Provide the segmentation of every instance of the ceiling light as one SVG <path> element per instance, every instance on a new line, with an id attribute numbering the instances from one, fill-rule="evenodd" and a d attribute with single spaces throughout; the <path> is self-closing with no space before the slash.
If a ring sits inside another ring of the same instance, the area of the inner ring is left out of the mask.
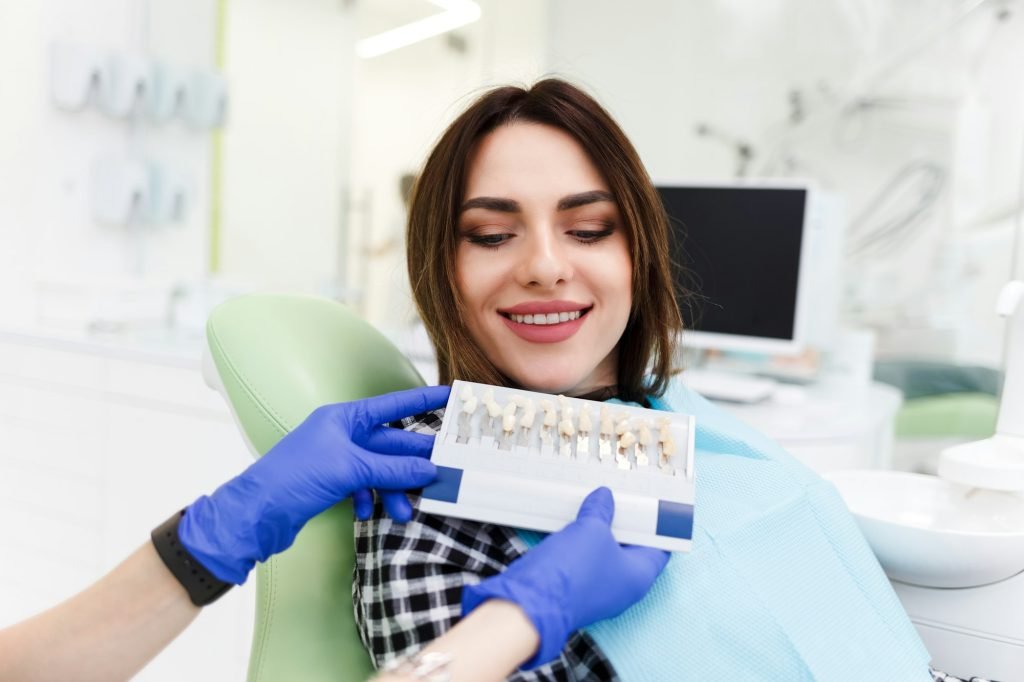
<path id="1" fill-rule="evenodd" d="M 357 55 L 362 58 L 369 59 L 453 30 L 478 20 L 481 14 L 481 8 L 477 3 L 470 0 L 428 0 L 433 4 L 443 9 L 440 13 L 418 20 L 358 41 L 356 45 Z"/>

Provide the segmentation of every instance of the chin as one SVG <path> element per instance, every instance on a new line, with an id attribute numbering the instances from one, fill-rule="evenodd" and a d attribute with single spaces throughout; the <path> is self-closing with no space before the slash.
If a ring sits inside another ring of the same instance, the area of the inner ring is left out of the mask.
<path id="1" fill-rule="evenodd" d="M 564 368 L 559 368 L 555 371 L 535 371 L 515 374 L 511 378 L 524 389 L 532 391 L 547 393 L 555 395 L 562 394 L 570 394 L 585 378 L 574 373 L 566 372 Z"/>

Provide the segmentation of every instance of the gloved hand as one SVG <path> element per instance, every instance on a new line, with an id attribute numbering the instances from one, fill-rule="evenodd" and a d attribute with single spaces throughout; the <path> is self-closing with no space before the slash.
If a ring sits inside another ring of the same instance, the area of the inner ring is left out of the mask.
<path id="1" fill-rule="evenodd" d="M 299 531 L 309 519 L 357 491 L 373 488 L 391 489 L 389 508 L 404 512 L 406 521 L 411 510 L 402 490 L 424 486 L 436 478 L 436 468 L 429 460 L 434 437 L 382 425 L 400 418 L 443 406 L 449 398 L 449 385 L 414 389 L 363 400 L 320 407 L 245 471 L 216 490 L 212 495 L 200 497 L 188 508 L 177 529 L 183 546 L 219 579 L 241 585 L 256 561 L 262 561 L 290 546 Z M 404 508 L 396 502 L 400 495 Z"/>
<path id="2" fill-rule="evenodd" d="M 592 491 L 582 504 L 576 520 L 557 533 L 551 534 L 525 555 L 511 564 L 505 572 L 463 589 L 462 610 L 464 616 L 485 601 L 494 598 L 508 600 L 520 606 L 538 631 L 541 643 L 534 657 L 523 665 L 523 669 L 531 669 L 557 657 L 572 633 L 584 626 L 620 614 L 646 594 L 668 561 L 669 555 L 666 551 L 643 547 L 620 545 L 611 534 L 610 527 L 614 512 L 614 501 L 610 489 L 603 487 Z"/>

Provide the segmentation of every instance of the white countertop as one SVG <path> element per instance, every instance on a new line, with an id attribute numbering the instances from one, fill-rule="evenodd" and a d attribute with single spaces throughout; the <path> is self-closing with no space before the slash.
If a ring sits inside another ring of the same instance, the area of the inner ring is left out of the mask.
<path id="1" fill-rule="evenodd" d="M 788 389 L 776 398 L 753 404 L 718 403 L 721 407 L 780 442 L 823 440 L 855 436 L 876 429 L 882 421 L 892 419 L 903 403 L 902 393 L 889 385 L 873 382 L 867 386 L 853 387 L 825 384 Z"/>
<path id="2" fill-rule="evenodd" d="M 195 334 L 176 332 L 172 330 L 151 330 L 120 333 L 91 333 L 83 330 L 37 327 L 0 327 L 0 342 L 47 348 L 57 350 L 90 354 L 198 370 L 201 366 L 204 338 Z"/>

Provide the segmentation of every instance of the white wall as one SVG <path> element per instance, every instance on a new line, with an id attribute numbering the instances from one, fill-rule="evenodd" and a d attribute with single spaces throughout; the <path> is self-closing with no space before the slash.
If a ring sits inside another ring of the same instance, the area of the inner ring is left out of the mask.
<path id="1" fill-rule="evenodd" d="M 1024 19 L 1011 11 L 1007 22 L 996 22 L 994 2 L 947 31 L 965 4 L 939 0 L 794 3 L 737 0 L 691 3 L 652 0 L 642 3 L 565 0 L 549 4 L 548 37 L 550 68 L 590 87 L 623 125 L 654 177 L 717 180 L 733 177 L 737 161 L 731 145 L 694 134 L 698 123 L 706 123 L 725 134 L 751 143 L 756 151 L 751 175 L 810 176 L 846 197 L 852 217 L 871 205 L 899 168 L 913 159 L 932 161 L 947 170 L 947 191 L 912 240 L 849 262 L 847 316 L 851 321 L 879 327 L 884 349 L 889 331 L 899 329 L 909 340 L 903 351 L 931 346 L 932 352 L 961 361 L 1000 365 L 1003 325 L 990 313 L 996 292 L 1009 273 L 1008 217 L 987 226 L 976 225 L 982 215 L 1011 211 L 1019 182 L 1024 120 L 1024 86 L 1018 72 L 1024 57 Z M 789 124 L 788 94 L 800 90 L 807 118 L 797 126 Z M 842 110 L 863 96 L 880 98 L 869 109 Z M 982 103 L 973 112 L 964 104 L 969 94 Z M 890 70 L 886 65 L 895 61 L 904 65 Z M 904 204 L 914 197 L 903 191 Z"/>
<path id="2" fill-rule="evenodd" d="M 4 80 L 9 93 L 0 114 L 0 285 L 9 294 L 0 298 L 1 325 L 79 327 L 119 306 L 118 314 L 144 316 L 159 324 L 173 285 L 201 293 L 211 274 L 235 287 L 317 292 L 331 289 L 341 256 L 339 239 L 352 101 L 352 25 L 344 4 L 329 0 L 288 3 L 265 0 L 226 3 L 225 70 L 229 85 L 228 123 L 223 135 L 220 197 L 220 263 L 215 274 L 209 271 L 213 191 L 212 168 L 213 133 L 191 130 L 178 121 L 158 125 L 142 119 L 134 122 L 111 119 L 92 106 L 77 114 L 58 110 L 51 101 L 48 84 L 50 43 L 60 40 L 118 53 L 136 53 L 179 66 L 216 69 L 218 0 L 53 0 L 26 3 L 0 0 L 0 59 L 11 66 Z M 99 159 L 125 153 L 185 172 L 194 191 L 186 221 L 171 225 L 112 226 L 98 224 L 92 214 L 92 167 Z M 142 299 L 132 307 L 119 299 Z"/>
<path id="3" fill-rule="evenodd" d="M 0 61 L 8 65 L 3 81 L 7 92 L 0 114 L 0 285 L 9 294 L 0 298 L 0 311 L 6 324 L 34 323 L 37 282 L 45 288 L 56 283 L 133 279 L 162 280 L 200 275 L 204 268 L 209 135 L 188 131 L 176 121 L 164 125 L 110 119 L 92 107 L 80 113 L 61 112 L 52 105 L 48 88 L 50 43 L 61 39 L 106 51 L 138 53 L 187 67 L 211 67 L 213 56 L 213 0 L 116 0 L 21 2 L 6 0 L 0 4 Z M 174 226 L 116 227 L 98 225 L 91 215 L 90 180 L 92 165 L 102 157 L 126 153 L 178 168 L 192 178 L 197 195 L 185 222 Z"/>
<path id="4" fill-rule="evenodd" d="M 348 172 L 348 139 L 353 98 L 352 87 L 353 31 L 350 14 L 338 0 L 305 0 L 301 3 L 276 0 L 245 0 L 228 3 L 226 66 L 232 89 L 230 120 L 224 134 L 222 271 L 226 277 L 277 290 L 313 292 L 330 291 L 341 258 L 342 198 Z"/>

